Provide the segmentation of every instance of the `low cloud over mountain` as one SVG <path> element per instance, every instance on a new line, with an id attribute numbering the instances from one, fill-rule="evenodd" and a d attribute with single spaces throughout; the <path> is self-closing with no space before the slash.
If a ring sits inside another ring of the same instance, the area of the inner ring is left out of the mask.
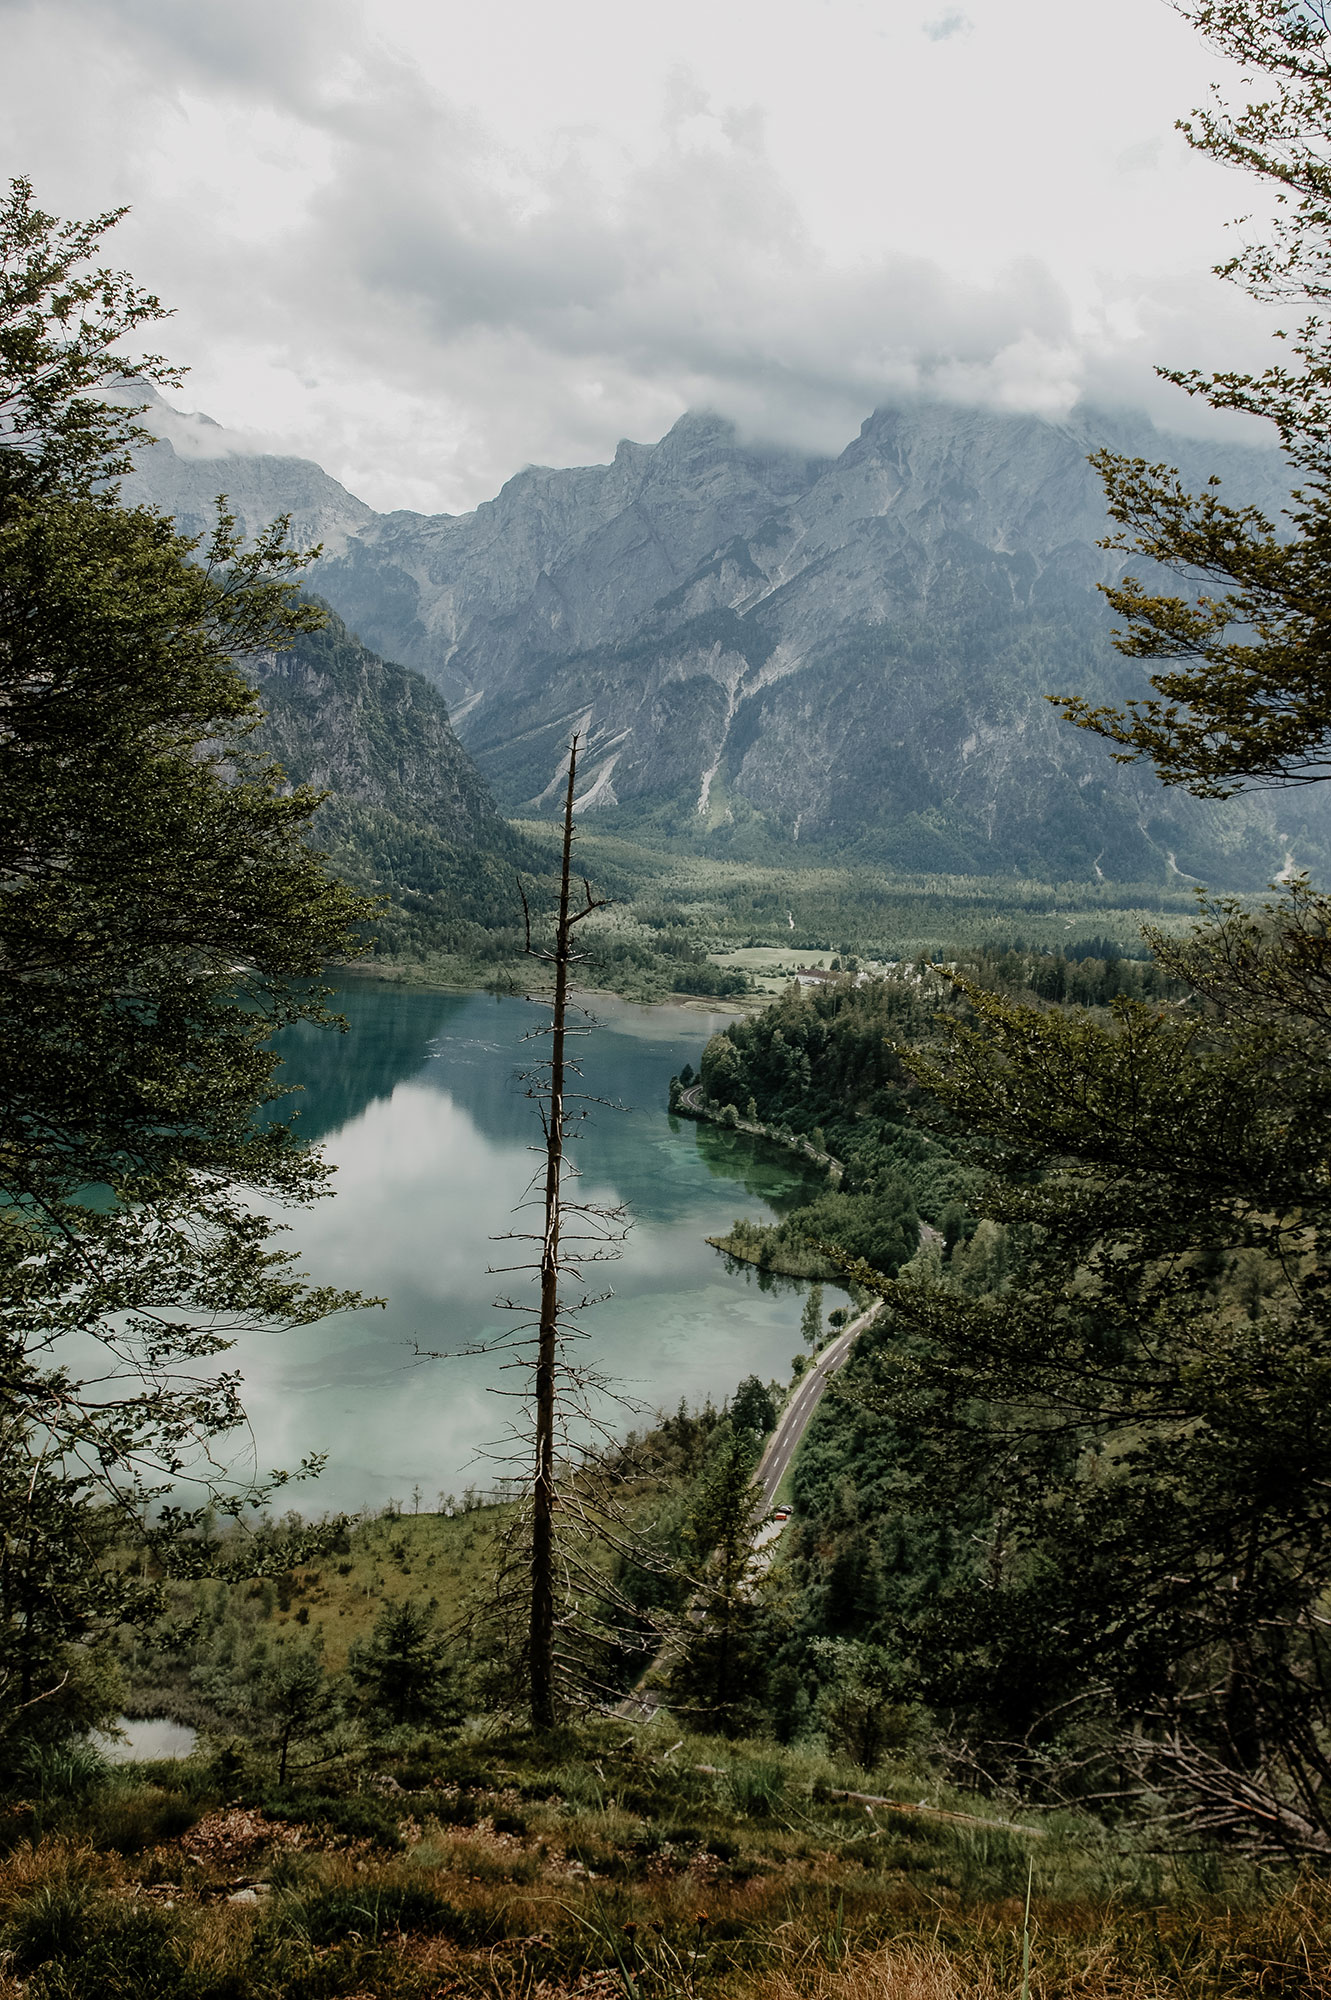
<path id="1" fill-rule="evenodd" d="M 1100 590 L 1120 561 L 1098 546 L 1109 523 L 1086 454 L 1099 443 L 1179 463 L 1194 481 L 1218 469 L 1234 493 L 1277 509 L 1285 492 L 1279 460 L 1239 447 L 1202 447 L 1088 410 L 1062 423 L 932 403 L 882 408 L 835 458 L 751 446 L 716 415 L 687 415 L 654 446 L 624 442 L 609 465 L 525 471 L 470 515 L 376 514 L 309 462 L 260 456 L 198 457 L 206 426 L 190 427 L 190 457 L 164 444 L 148 455 L 132 487 L 198 528 L 220 486 L 251 528 L 283 510 L 301 539 L 325 545 L 311 581 L 375 650 L 425 673 L 447 695 L 459 733 L 508 812 L 545 811 L 573 728 L 587 743 L 582 811 L 608 826 L 684 839 L 732 856 L 835 852 L 906 870 L 1258 887 L 1291 863 L 1324 863 L 1331 849 L 1327 809 L 1304 791 L 1209 805 L 1163 789 L 1148 770 L 1117 766 L 1099 741 L 1063 724 L 1043 696 L 1064 691 L 1120 700 L 1142 688 L 1141 670 L 1115 654 Z"/>

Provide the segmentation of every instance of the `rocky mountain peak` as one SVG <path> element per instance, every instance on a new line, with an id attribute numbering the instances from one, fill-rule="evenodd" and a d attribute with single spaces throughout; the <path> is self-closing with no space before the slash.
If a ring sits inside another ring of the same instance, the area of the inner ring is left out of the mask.
<path id="1" fill-rule="evenodd" d="M 460 732 L 508 810 L 544 799 L 573 725 L 591 737 L 585 810 L 738 854 L 813 845 L 913 869 L 1151 880 L 1183 873 L 1238 885 L 1257 882 L 1330 837 L 1316 800 L 1284 797 L 1214 811 L 1163 790 L 1148 772 L 1114 766 L 1100 743 L 1059 723 L 1043 695 L 1068 690 L 1118 698 L 1141 685 L 1140 671 L 1115 655 L 1099 584 L 1113 574 L 1101 486 L 1085 459 L 1098 443 L 1176 464 L 1197 484 L 1216 469 L 1237 496 L 1278 509 L 1289 488 L 1274 454 L 1160 436 L 1146 420 L 1079 409 L 1068 422 L 913 401 L 875 411 L 833 461 L 745 441 L 728 421 L 708 411 L 686 413 L 655 445 L 623 441 L 607 466 L 526 469 L 467 516 L 376 515 L 300 460 L 227 460 L 228 485 L 252 512 L 293 511 L 299 532 L 327 520 L 315 585 L 377 652 L 421 670 L 448 695 Z M 138 477 L 176 511 L 216 480 L 217 462 L 156 456 Z"/>

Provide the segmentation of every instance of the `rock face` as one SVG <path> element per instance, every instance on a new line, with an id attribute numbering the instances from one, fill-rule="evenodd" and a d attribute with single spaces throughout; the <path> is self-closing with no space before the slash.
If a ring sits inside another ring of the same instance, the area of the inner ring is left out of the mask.
<path id="1" fill-rule="evenodd" d="M 150 504 L 173 516 L 184 534 L 207 536 L 216 519 L 217 501 L 222 495 L 248 537 L 253 535 L 279 515 L 290 515 L 292 538 L 301 549 L 320 544 L 330 553 L 342 551 L 350 537 L 371 528 L 379 516 L 310 460 L 251 452 L 207 416 L 181 414 L 147 388 L 135 392 L 136 403 L 148 405 L 144 423 L 159 440 L 151 449 L 139 453 L 135 470 L 122 482 L 121 495 L 128 504 Z"/>
<path id="2" fill-rule="evenodd" d="M 489 789 L 455 735 L 442 696 L 423 676 L 381 660 L 353 637 L 335 613 L 322 631 L 301 635 L 288 652 L 256 656 L 245 663 L 246 673 L 258 688 L 268 715 L 255 744 L 277 758 L 295 783 L 308 783 L 354 806 L 382 810 L 429 827 L 443 839 L 456 844 L 493 844 L 507 834 Z"/>
<path id="3" fill-rule="evenodd" d="M 1040 879 L 1207 880 L 1216 886 L 1257 886 L 1290 861 L 1319 866 L 1331 855 L 1331 816 L 1313 790 L 1207 806 L 1162 788 L 1149 771 L 1116 766 L 1098 741 L 1063 724 L 1042 696 L 1065 691 L 1119 699 L 1142 689 L 1141 671 L 1112 651 L 1109 614 L 1097 589 L 1122 563 L 1098 546 L 1109 524 L 1086 454 L 1100 444 L 1175 465 L 1198 484 L 1216 470 L 1233 494 L 1278 510 L 1286 490 L 1273 455 L 1161 437 L 1147 424 L 1085 413 L 1065 425 L 938 405 L 879 410 L 834 462 L 744 446 L 723 420 L 689 414 L 654 447 L 624 443 L 608 467 L 525 471 L 469 516 L 374 515 L 315 467 L 293 459 L 204 459 L 157 447 L 139 473 L 137 491 L 194 523 L 221 486 L 248 527 L 288 510 L 298 537 L 326 542 L 313 584 L 377 650 L 428 675 L 449 698 L 458 730 L 507 811 L 550 805 L 570 730 L 588 739 L 582 812 L 764 860 L 830 851 L 919 871 L 1027 873 Z"/>
<path id="4" fill-rule="evenodd" d="M 255 749 L 279 761 L 293 783 L 310 784 L 327 795 L 315 819 L 315 836 L 338 876 L 382 901 L 371 927 L 382 955 L 408 957 L 475 950 L 483 937 L 520 921 L 514 870 L 536 877 L 549 865 L 547 857 L 531 850 L 499 814 L 485 781 L 451 728 L 443 697 L 422 675 L 381 660 L 353 637 L 334 613 L 323 631 L 300 636 L 288 652 L 251 658 L 242 664 L 261 695 L 267 717 L 250 741 Z"/>

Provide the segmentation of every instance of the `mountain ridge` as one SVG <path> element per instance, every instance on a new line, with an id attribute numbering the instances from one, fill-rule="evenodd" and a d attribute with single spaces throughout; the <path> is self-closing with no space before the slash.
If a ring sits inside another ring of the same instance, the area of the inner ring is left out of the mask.
<path id="1" fill-rule="evenodd" d="M 1142 671 L 1112 650 L 1109 614 L 1096 587 L 1122 573 L 1123 559 L 1098 546 L 1110 525 L 1087 453 L 1098 445 L 1175 463 L 1196 484 L 1217 471 L 1240 498 L 1278 510 L 1289 482 L 1275 453 L 1168 436 L 1141 419 L 1082 410 L 1065 422 L 919 402 L 875 411 L 835 459 L 745 444 L 722 418 L 689 412 L 654 446 L 625 441 L 607 466 L 525 469 L 470 515 L 374 514 L 314 467 L 303 486 L 297 460 L 143 460 L 126 497 L 152 499 L 193 520 L 207 480 L 223 472 L 245 527 L 258 527 L 265 497 L 294 513 L 298 540 L 323 521 L 335 531 L 310 581 L 377 652 L 426 674 L 450 700 L 455 727 L 506 812 L 544 810 L 575 726 L 586 740 L 581 812 L 609 830 L 685 842 L 733 858 L 836 852 L 891 869 L 1162 882 L 1200 876 L 1221 887 L 1258 887 L 1286 866 L 1331 861 L 1331 815 L 1315 797 L 1252 796 L 1217 807 L 1166 791 L 1148 770 L 1115 766 L 1105 744 L 1060 722 L 1043 696 L 1071 691 L 1117 702 L 1144 687 Z"/>
<path id="2" fill-rule="evenodd" d="M 464 956 L 486 948 L 489 936 L 521 921 L 514 873 L 545 876 L 550 857 L 532 847 L 499 813 L 488 786 L 452 729 L 443 697 L 422 675 L 379 658 L 356 638 L 330 609 L 324 629 L 297 635 L 289 649 L 247 657 L 238 664 L 264 703 L 265 719 L 248 740 L 253 750 L 278 762 L 289 780 L 326 794 L 314 818 L 314 835 L 340 878 L 382 900 L 372 928 L 379 954 L 401 960 L 448 952 Z"/>

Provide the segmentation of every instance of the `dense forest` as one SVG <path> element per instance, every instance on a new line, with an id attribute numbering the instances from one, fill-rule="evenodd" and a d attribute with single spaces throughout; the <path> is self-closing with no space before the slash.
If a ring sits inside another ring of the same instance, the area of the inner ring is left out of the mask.
<path id="1" fill-rule="evenodd" d="M 1319 1169 L 1324 1069 L 1315 1063 L 1325 902 L 1299 885 L 1262 913 L 1215 905 L 1183 944 L 1155 935 L 1150 961 L 1004 953 L 790 988 L 777 1005 L 712 1037 L 699 1070 L 672 1086 L 676 1107 L 752 1130 L 827 1163 L 829 1190 L 765 1228 L 739 1220 L 719 1246 L 767 1271 L 835 1275 L 885 1303 L 815 1420 L 794 1472 L 795 1516 L 783 1617 L 756 1651 L 769 1725 L 789 1738 L 815 1726 L 831 1663 L 989 1784 L 1052 1802 L 1094 1797 L 1101 1812 L 1135 1813 L 1152 1796 L 1188 1825 L 1322 1852 L 1328 1838 L 1320 1773 L 1326 1737 L 1319 1616 L 1328 1558 L 1318 1470 L 1324 1445 Z"/>
<path id="2" fill-rule="evenodd" d="M 559 1230 L 569 1215 L 611 1245 L 619 1211 L 561 1205 L 562 1054 L 550 1056 L 538 1349 L 528 1386 L 549 1450 L 501 1492 L 410 1497 L 373 1518 L 307 1521 L 291 1506 L 311 1463 L 248 1479 L 227 1472 L 246 1412 L 227 1350 L 240 1330 L 276 1335 L 368 1301 L 304 1273 L 276 1240 L 280 1210 L 319 1198 L 327 1165 L 274 1117 L 277 1028 L 330 1025 L 324 969 L 364 951 L 386 888 L 411 953 L 444 921 L 491 936 L 509 864 L 533 881 L 531 936 L 555 971 L 554 1049 L 573 929 L 607 902 L 570 884 L 576 740 L 570 755 L 554 947 L 540 834 L 499 824 L 422 696 L 304 598 L 283 522 L 246 546 L 223 507 L 206 540 L 116 496 L 139 426 L 123 390 L 175 374 L 121 344 L 165 308 L 93 257 L 119 213 L 62 224 L 17 180 L 0 215 L 0 1362 L 0 1985 L 42 2000 L 366 2000 L 920 1996 L 1325 1994 L 1331 1845 L 1331 1168 L 1331 897 L 1291 876 L 1265 902 L 1201 899 L 1190 930 L 1147 928 L 1135 956 L 1107 918 L 1065 952 L 1015 924 L 864 970 L 841 936 L 839 969 L 730 1024 L 670 1086 L 673 1111 L 797 1154 L 815 1187 L 767 1231 L 738 1218 L 733 1243 L 765 1284 L 809 1280 L 789 1379 L 738 1381 L 725 1403 L 596 1428 L 570 1351 L 590 1288 Z M 1149 694 L 1116 710 L 1063 699 L 1065 716 L 1199 797 L 1327 776 L 1331 607 L 1331 334 L 1311 318 L 1268 374 L 1175 378 L 1217 407 L 1264 417 L 1303 486 L 1280 522 L 1135 459 L 1097 457 L 1118 539 L 1150 578 L 1110 589 L 1123 653 L 1153 663 Z M 1214 48 L 1263 72 L 1270 95 L 1187 128 L 1191 143 L 1300 197 L 1227 271 L 1263 296 L 1320 300 L 1331 289 L 1326 10 L 1270 0 L 1187 8 Z M 624 860 L 621 920 L 587 926 L 587 959 L 683 993 L 735 990 L 707 929 L 717 907 L 649 897 Z M 199 1730 L 190 1756 L 113 1765 L 98 1731 L 135 1712 Z M 326 796 L 324 698 L 361 710 L 374 681 L 376 727 L 336 745 L 339 791 Z M 798 1454 L 757 1485 L 765 1445 L 796 1412 L 813 1413 Z M 241 663 L 283 660 L 266 713 Z M 468 869 L 466 823 L 491 861 Z"/>
<path id="3" fill-rule="evenodd" d="M 921 1220 L 941 1235 L 944 1253 L 958 1273 L 997 1239 L 993 1224 L 981 1228 L 979 1250 L 968 1248 L 980 1220 L 967 1204 L 980 1178 L 945 1126 L 920 1119 L 921 1093 L 909 1070 L 908 1048 L 936 1037 L 944 1018 L 960 1018 L 970 1012 L 958 979 L 971 979 L 986 991 L 1040 1001 L 1103 1009 L 1118 998 L 1178 1000 L 1188 989 L 1154 960 L 1125 957 L 1096 938 L 1078 956 L 996 949 L 961 956 L 944 969 L 921 960 L 892 977 L 862 977 L 850 971 L 833 983 L 791 984 L 778 1003 L 711 1038 L 704 1052 L 694 1093 L 700 1114 L 746 1127 L 828 1164 L 829 1191 L 766 1227 L 738 1221 L 726 1245 L 732 1254 L 780 1272 L 826 1277 L 833 1269 L 817 1246 L 831 1244 L 880 1271 L 895 1274 L 919 1247 Z M 672 1093 L 673 1108 L 689 1112 L 694 1100 L 683 1095 L 694 1080 L 691 1068 Z"/>

